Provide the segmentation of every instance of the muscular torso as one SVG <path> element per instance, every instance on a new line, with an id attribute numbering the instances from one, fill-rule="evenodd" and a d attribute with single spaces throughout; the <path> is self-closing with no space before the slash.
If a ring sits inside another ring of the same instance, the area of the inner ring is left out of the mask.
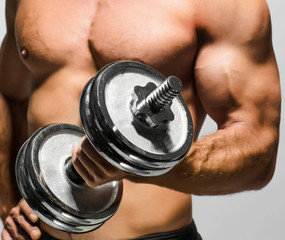
<path id="1" fill-rule="evenodd" d="M 51 1 L 37 0 L 19 0 L 16 21 L 16 32 L 18 49 L 26 66 L 31 71 L 32 83 L 32 89 L 28 111 L 28 126 L 30 134 L 40 127 L 52 123 L 70 123 L 80 125 L 79 110 L 79 99 L 81 91 L 88 80 L 103 66 L 113 61 L 138 59 L 155 68 L 166 76 L 176 75 L 183 81 L 184 87 L 183 96 L 187 102 L 193 118 L 196 138 L 205 116 L 204 112 L 195 92 L 193 76 L 193 65 L 198 46 L 194 18 L 195 5 L 190 1 L 144 1 L 132 0 L 112 1 L 88 0 L 84 1 L 76 0 Z M 117 213 L 98 230 L 84 235 L 76 235 L 72 236 L 49 229 L 48 231 L 61 239 L 125 239 L 153 233 L 169 231 L 185 227 L 192 221 L 191 202 L 191 196 L 165 188 L 147 184 L 136 184 L 125 180 L 123 198 Z"/>

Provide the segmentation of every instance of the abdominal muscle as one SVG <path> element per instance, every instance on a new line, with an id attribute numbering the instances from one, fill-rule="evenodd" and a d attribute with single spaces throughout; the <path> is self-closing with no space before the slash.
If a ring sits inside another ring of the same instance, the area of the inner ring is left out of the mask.
<path id="1" fill-rule="evenodd" d="M 118 210 L 112 218 L 105 222 L 103 226 L 92 232 L 84 234 L 69 234 L 53 229 L 42 222 L 40 227 L 52 236 L 62 240 L 69 239 L 87 240 L 96 239 L 96 240 L 129 239 L 154 233 L 171 231 L 185 227 L 190 224 L 192 220 L 191 199 L 190 195 L 154 185 L 146 184 L 134 183 L 128 180 L 124 180 L 122 201 Z M 70 74 L 69 78 L 66 77 L 64 71 L 55 75 L 40 85 L 32 94 L 28 111 L 28 117 L 29 133 L 31 134 L 40 127 L 54 123 L 68 123 L 80 126 L 79 105 L 80 94 L 85 83 L 96 73 L 80 74 L 82 80 L 73 78 L 79 74 Z M 55 83 L 58 87 L 53 87 Z"/>
<path id="2" fill-rule="evenodd" d="M 152 185 L 144 184 L 136 184 L 127 180 L 123 180 L 123 187 L 124 187 L 122 200 L 117 212 L 99 228 L 93 232 L 82 234 L 68 234 L 52 229 L 44 223 L 41 223 L 41 228 L 49 234 L 59 239 L 66 240 L 64 239 L 87 240 L 92 239 L 101 240 L 130 239 L 150 234 L 172 231 L 183 228 L 189 225 L 192 221 L 191 200 L 191 196 L 189 195 Z"/>

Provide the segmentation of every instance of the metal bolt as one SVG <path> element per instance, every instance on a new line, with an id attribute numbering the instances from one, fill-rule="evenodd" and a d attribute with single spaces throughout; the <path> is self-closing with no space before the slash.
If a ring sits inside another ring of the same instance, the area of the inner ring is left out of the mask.
<path id="1" fill-rule="evenodd" d="M 167 79 L 148 95 L 137 107 L 137 109 L 143 109 L 145 105 L 151 110 L 154 112 L 158 112 L 168 105 L 177 95 L 179 95 L 182 90 L 182 83 L 180 79 L 174 76 L 169 76 Z"/>

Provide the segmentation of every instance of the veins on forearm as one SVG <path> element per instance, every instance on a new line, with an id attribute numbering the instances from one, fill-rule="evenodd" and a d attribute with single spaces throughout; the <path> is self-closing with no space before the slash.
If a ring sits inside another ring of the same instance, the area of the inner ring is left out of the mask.
<path id="1" fill-rule="evenodd" d="M 240 128 L 232 128 L 219 130 L 215 133 L 200 140 L 192 145 L 190 152 L 182 162 L 172 171 L 173 175 L 178 180 L 173 183 L 173 187 L 180 191 L 186 192 L 199 195 L 210 195 L 227 194 L 247 190 L 258 189 L 266 184 L 268 178 L 271 174 L 272 164 L 273 148 L 272 141 L 265 139 L 260 140 L 256 135 L 252 133 L 247 129 L 242 127 Z"/>

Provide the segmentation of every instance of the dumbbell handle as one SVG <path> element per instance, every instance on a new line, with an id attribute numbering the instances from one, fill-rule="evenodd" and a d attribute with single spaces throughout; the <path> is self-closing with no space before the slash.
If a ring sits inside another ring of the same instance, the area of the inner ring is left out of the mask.
<path id="1" fill-rule="evenodd" d="M 149 94 L 146 96 L 145 100 L 141 102 L 140 106 L 138 106 L 139 109 L 143 109 L 142 105 L 145 104 L 147 105 L 149 109 L 155 112 L 160 111 L 164 108 L 180 93 L 182 89 L 182 85 L 181 80 L 174 76 L 170 76 L 161 84 Z M 72 163 L 72 159 L 73 158 L 69 157 L 66 162 L 65 168 L 66 174 L 71 181 L 76 184 L 80 185 L 84 183 L 85 182 L 75 169 Z"/>
<path id="2" fill-rule="evenodd" d="M 81 177 L 74 167 L 72 163 L 72 157 L 70 156 L 66 161 L 65 168 L 66 174 L 69 179 L 70 180 L 74 183 L 80 185 L 84 183 L 85 183 L 84 179 Z"/>

